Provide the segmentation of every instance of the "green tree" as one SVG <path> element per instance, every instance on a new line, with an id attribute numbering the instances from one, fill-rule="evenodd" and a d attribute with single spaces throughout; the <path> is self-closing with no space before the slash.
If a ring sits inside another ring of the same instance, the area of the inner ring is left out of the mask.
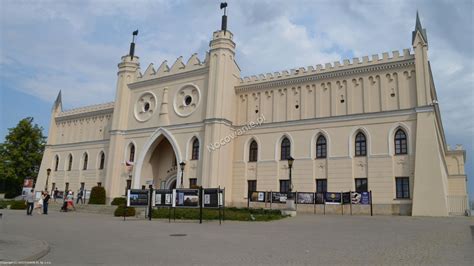
<path id="1" fill-rule="evenodd" d="M 41 162 L 45 144 L 45 138 L 42 132 L 43 129 L 36 124 L 33 124 L 33 118 L 29 117 L 19 121 L 16 127 L 10 128 L 4 142 L 0 144 L 0 186 L 1 192 L 4 192 L 8 198 L 14 197 L 21 194 L 23 180 L 28 177 L 36 179 Z"/>

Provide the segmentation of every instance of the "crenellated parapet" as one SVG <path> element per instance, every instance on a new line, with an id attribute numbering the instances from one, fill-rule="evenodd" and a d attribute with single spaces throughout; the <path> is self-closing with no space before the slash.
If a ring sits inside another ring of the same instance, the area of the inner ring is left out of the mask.
<path id="1" fill-rule="evenodd" d="M 193 53 L 186 63 L 183 62 L 183 56 L 178 57 L 174 63 L 169 67 L 167 60 L 163 61 L 157 69 L 155 69 L 153 63 L 149 65 L 143 74 L 139 72 L 137 80 L 141 81 L 163 77 L 195 70 L 204 68 L 208 66 L 208 60 L 210 54 L 206 53 L 206 57 L 203 62 L 199 59 L 197 53 Z"/>
<path id="2" fill-rule="evenodd" d="M 353 58 L 352 60 L 346 59 L 341 62 L 337 61 L 333 63 L 319 64 L 315 66 L 309 66 L 306 68 L 302 67 L 298 69 L 284 70 L 280 72 L 269 73 L 265 74 L 253 75 L 249 77 L 244 77 L 240 79 L 240 83 L 237 88 L 237 89 L 251 85 L 273 81 L 302 77 L 318 74 L 340 73 L 346 70 L 352 70 L 358 68 L 380 66 L 385 64 L 396 63 L 414 59 L 414 54 L 410 53 L 410 49 L 404 49 L 401 54 L 399 51 L 393 51 L 391 54 L 387 52 L 383 53 L 381 57 L 377 54 L 372 55 L 371 57 L 367 56 L 363 56 L 362 58 Z"/>

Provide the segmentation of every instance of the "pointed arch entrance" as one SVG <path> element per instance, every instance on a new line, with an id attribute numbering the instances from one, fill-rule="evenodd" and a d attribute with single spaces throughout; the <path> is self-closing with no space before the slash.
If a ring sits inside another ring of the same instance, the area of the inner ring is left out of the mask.
<path id="1" fill-rule="evenodd" d="M 159 128 L 152 134 L 145 144 L 139 155 L 135 168 L 135 173 L 133 179 L 133 188 L 140 188 L 145 182 L 145 180 L 153 180 L 155 188 L 169 188 L 176 187 L 176 184 L 181 182 L 176 178 L 181 176 L 181 172 L 178 165 L 182 160 L 182 156 L 176 141 L 170 132 L 163 128 Z"/>

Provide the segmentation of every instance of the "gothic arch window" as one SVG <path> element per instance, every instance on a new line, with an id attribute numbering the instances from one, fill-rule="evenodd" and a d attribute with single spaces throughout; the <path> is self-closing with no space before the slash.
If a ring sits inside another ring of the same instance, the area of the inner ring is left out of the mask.
<path id="1" fill-rule="evenodd" d="M 70 171 L 72 170 L 73 158 L 72 154 L 69 154 L 68 159 L 68 166 L 67 170 Z"/>
<path id="2" fill-rule="evenodd" d="M 85 152 L 83 156 L 83 166 L 82 170 L 87 170 L 88 166 L 88 154 Z"/>
<path id="3" fill-rule="evenodd" d="M 254 140 L 252 140 L 249 147 L 249 162 L 256 162 L 258 159 L 258 145 L 256 141 Z"/>
<path id="4" fill-rule="evenodd" d="M 104 169 L 105 161 L 105 153 L 102 151 L 100 154 L 99 161 L 100 159 L 99 164 L 99 168 L 100 170 Z"/>
<path id="5" fill-rule="evenodd" d="M 288 138 L 286 137 L 284 137 L 281 142 L 281 160 L 288 160 L 291 156 L 291 144 Z"/>
<path id="6" fill-rule="evenodd" d="M 367 154 L 367 146 L 366 137 L 362 132 L 358 132 L 355 139 L 355 156 L 366 156 Z"/>
<path id="7" fill-rule="evenodd" d="M 405 131 L 401 129 L 398 129 L 395 134 L 394 140 L 395 144 L 395 154 L 398 155 L 408 154 L 408 150 L 407 137 Z"/>
<path id="8" fill-rule="evenodd" d="M 192 149 L 191 160 L 199 160 L 199 140 L 196 138 L 195 138 L 192 144 Z"/>
<path id="9" fill-rule="evenodd" d="M 321 135 L 317 138 L 316 145 L 316 157 L 317 159 L 322 158 L 326 158 L 327 156 L 327 143 L 326 138 L 322 135 Z"/>
<path id="10" fill-rule="evenodd" d="M 132 142 L 130 145 L 129 154 L 129 162 L 134 162 L 135 154 L 135 146 Z"/>
<path id="11" fill-rule="evenodd" d="M 59 161 L 59 157 L 57 154 L 55 157 L 55 162 L 54 171 L 58 171 Z"/>

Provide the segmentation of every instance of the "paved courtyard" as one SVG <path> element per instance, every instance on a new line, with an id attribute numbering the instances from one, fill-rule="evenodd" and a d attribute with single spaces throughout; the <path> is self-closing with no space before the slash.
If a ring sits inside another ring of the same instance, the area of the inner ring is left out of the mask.
<path id="1" fill-rule="evenodd" d="M 52 212 L 48 215 L 26 216 L 23 211 L 3 210 L 3 219 L 0 219 L 0 241 L 3 234 L 23 236 L 48 242 L 51 251 L 40 260 L 50 262 L 54 265 L 81 264 L 135 265 L 139 264 L 160 265 L 187 265 L 191 264 L 212 265 L 281 265 L 292 264 L 321 265 L 325 264 L 334 265 L 395 265 L 474 265 L 474 219 L 465 217 L 449 218 L 424 218 L 377 216 L 342 216 L 300 215 L 296 217 L 273 222 L 233 222 L 227 221 L 220 226 L 218 222 L 206 222 L 200 225 L 196 222 L 180 222 L 170 223 L 166 220 L 143 220 L 131 219 L 124 222 L 122 219 L 100 214 Z"/>

